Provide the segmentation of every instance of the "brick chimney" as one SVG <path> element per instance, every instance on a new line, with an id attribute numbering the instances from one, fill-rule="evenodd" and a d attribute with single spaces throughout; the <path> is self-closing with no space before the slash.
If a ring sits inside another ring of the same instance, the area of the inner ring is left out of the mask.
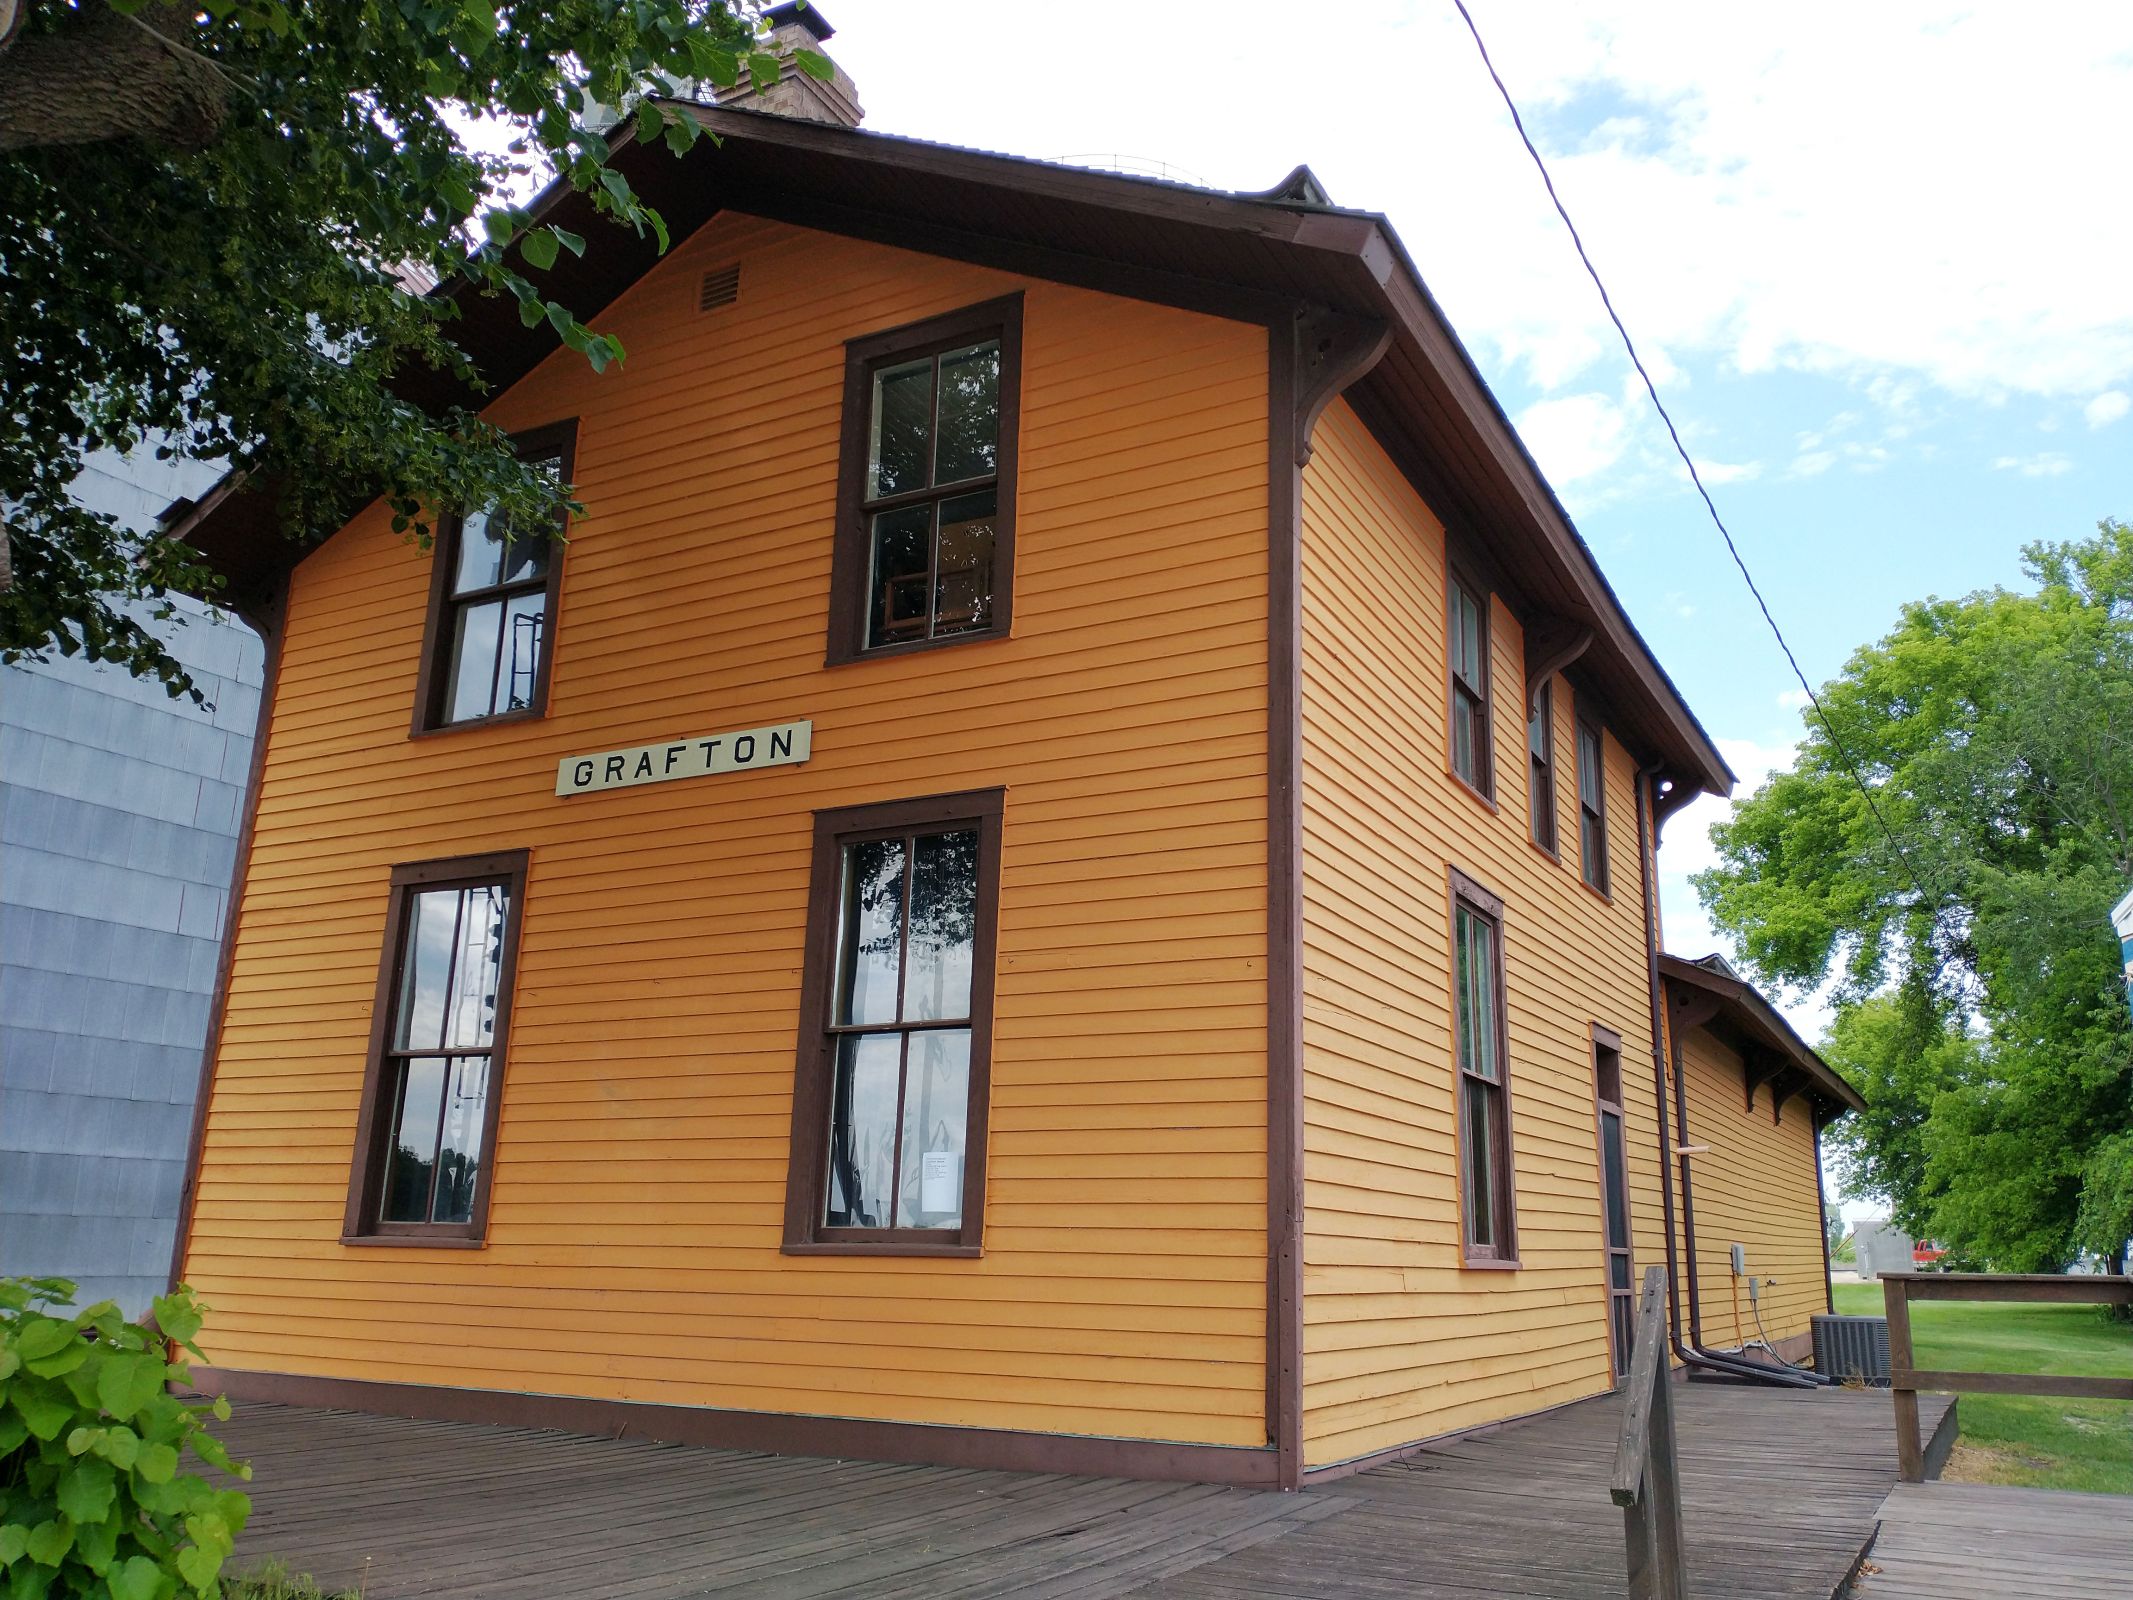
<path id="1" fill-rule="evenodd" d="M 713 90 L 716 104 L 856 127 L 864 116 L 851 78 L 833 62 L 833 77 L 823 82 L 803 73 L 794 60 L 796 50 L 807 49 L 826 55 L 823 46 L 835 31 L 817 5 L 786 2 L 769 8 L 763 15 L 771 30 L 759 48 L 779 58 L 779 79 L 757 94 L 745 73 L 734 87 Z"/>

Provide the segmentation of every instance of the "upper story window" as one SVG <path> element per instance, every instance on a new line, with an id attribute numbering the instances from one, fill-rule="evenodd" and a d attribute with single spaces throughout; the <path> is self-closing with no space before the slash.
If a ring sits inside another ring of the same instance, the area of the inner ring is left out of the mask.
<path id="1" fill-rule="evenodd" d="M 1529 797 L 1531 837 L 1537 846 L 1553 856 L 1558 850 L 1557 798 L 1554 767 L 1554 734 L 1552 716 L 1552 684 L 1544 682 L 1539 686 L 1528 723 L 1529 765 Z"/>
<path id="2" fill-rule="evenodd" d="M 1604 742 L 1599 725 L 1582 719 L 1577 724 L 1577 776 L 1580 814 L 1580 852 L 1583 881 L 1602 894 L 1609 894 L 1604 776 Z"/>
<path id="3" fill-rule="evenodd" d="M 1022 303 L 1019 294 L 848 344 L 837 538 L 832 584 L 830 661 L 1007 634 L 1010 621 Z"/>
<path id="4" fill-rule="evenodd" d="M 1452 873 L 1454 1018 L 1458 1076 L 1457 1103 L 1465 1261 L 1469 1264 L 1509 1265 L 1517 1261 L 1514 1188 L 1507 1083 L 1501 901 L 1455 869 Z"/>
<path id="5" fill-rule="evenodd" d="M 1453 573 L 1447 583 L 1452 768 L 1456 775 L 1485 797 L 1492 796 L 1493 771 L 1488 693 L 1488 598 L 1486 592 Z"/>
<path id="6" fill-rule="evenodd" d="M 550 666 L 550 637 L 561 575 L 562 553 L 554 527 L 518 529 L 477 508 L 447 519 L 434 546 L 434 573 L 414 722 L 414 732 L 540 715 L 545 710 Z M 568 483 L 571 479 L 576 423 L 566 422 L 519 435 L 514 440 L 523 458 Z"/>
<path id="7" fill-rule="evenodd" d="M 414 1243 L 479 1239 L 484 1229 L 527 855 L 522 852 L 405 865 L 394 868 L 344 1235 Z"/>
<path id="8" fill-rule="evenodd" d="M 975 1255 L 981 1239 L 1002 790 L 817 813 L 786 1223 L 786 1249 Z"/>

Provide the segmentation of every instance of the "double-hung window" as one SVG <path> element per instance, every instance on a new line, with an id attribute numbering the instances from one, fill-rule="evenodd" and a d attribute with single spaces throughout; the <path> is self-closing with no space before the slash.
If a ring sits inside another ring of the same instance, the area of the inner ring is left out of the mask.
<path id="1" fill-rule="evenodd" d="M 409 1243 L 479 1240 L 485 1227 L 527 855 L 515 853 L 404 865 L 392 872 L 386 928 L 344 1235 Z"/>
<path id="2" fill-rule="evenodd" d="M 562 558 L 556 527 L 515 528 L 478 507 L 444 520 L 434 547 L 434 576 L 414 719 L 415 732 L 539 715 L 545 709 Z M 571 481 L 576 425 L 570 421 L 520 435 L 513 440 L 523 458 L 567 485 Z"/>
<path id="3" fill-rule="evenodd" d="M 1617 1379 L 1626 1375 L 1633 1350 L 1636 1306 L 1621 1071 L 1622 1043 L 1619 1035 L 1596 1024 L 1593 1028 L 1594 1085 L 1598 1126 L 1603 1228 L 1613 1372 Z"/>
<path id="4" fill-rule="evenodd" d="M 975 1255 L 981 1243 L 996 914 L 1003 791 L 995 790 L 817 813 L 785 1239 L 788 1251 L 836 1250 Z"/>
<path id="5" fill-rule="evenodd" d="M 1448 634 L 1450 681 L 1451 760 L 1454 773 L 1484 797 L 1492 796 L 1493 771 L 1488 693 L 1488 594 L 1454 573 L 1448 579 Z"/>
<path id="6" fill-rule="evenodd" d="M 829 662 L 1005 634 L 1010 625 L 1022 304 L 1016 295 L 848 344 L 837 540 L 833 570 Z"/>
<path id="7" fill-rule="evenodd" d="M 1577 777 L 1580 818 L 1580 852 L 1583 881 L 1603 895 L 1609 894 L 1603 736 L 1598 724 L 1581 718 L 1577 725 Z"/>
<path id="8" fill-rule="evenodd" d="M 1470 1265 L 1509 1265 L 1517 1262 L 1514 1188 L 1508 1102 L 1502 952 L 1502 904 L 1496 897 L 1454 869 L 1452 873 L 1454 1025 L 1457 1066 L 1457 1108 L 1464 1259 Z"/>
<path id="9" fill-rule="evenodd" d="M 1558 850 L 1557 801 L 1554 762 L 1554 733 L 1552 713 L 1552 684 L 1544 682 L 1538 686 L 1528 723 L 1530 828 L 1532 840 L 1541 849 L 1554 856 Z"/>

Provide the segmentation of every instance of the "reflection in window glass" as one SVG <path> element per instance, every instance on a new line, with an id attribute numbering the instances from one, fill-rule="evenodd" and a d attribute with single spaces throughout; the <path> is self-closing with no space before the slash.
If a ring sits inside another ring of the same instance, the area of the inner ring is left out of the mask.
<path id="1" fill-rule="evenodd" d="M 901 1126 L 901 1162 L 895 1227 L 956 1228 L 961 1224 L 965 1133 L 970 1094 L 969 1067 L 971 1036 L 967 1029 L 919 1031 L 910 1035 Z"/>
<path id="2" fill-rule="evenodd" d="M 901 1034 L 848 1035 L 839 1042 L 831 1099 L 831 1149 L 825 1222 L 832 1227 L 889 1227 L 895 1170 Z"/>
<path id="3" fill-rule="evenodd" d="M 940 359 L 940 400 L 935 482 L 946 485 L 995 474 L 997 463 L 999 400 L 1000 344 L 995 340 L 943 355 Z"/>
<path id="4" fill-rule="evenodd" d="M 875 374 L 872 402 L 867 499 L 874 500 L 927 486 L 926 464 L 930 441 L 933 363 L 926 359 L 884 369 Z"/>
<path id="5" fill-rule="evenodd" d="M 840 942 L 843 954 L 836 1021 L 847 1026 L 897 1021 L 898 982 L 902 959 L 902 912 L 905 864 L 905 840 L 893 838 L 856 843 L 846 852 Z"/>
<path id="6" fill-rule="evenodd" d="M 1453 912 L 1454 1008 L 1466 1243 L 1470 1255 L 1506 1259 L 1512 1254 L 1511 1173 L 1499 998 L 1500 953 L 1497 924 L 1461 900 Z"/>
<path id="7" fill-rule="evenodd" d="M 526 709 L 535 704 L 546 633 L 548 572 L 554 557 L 553 529 L 511 530 L 485 509 L 466 512 L 452 537 L 452 578 L 441 623 L 451 641 L 438 710 L 440 722 L 451 724 Z M 553 475 L 561 476 L 560 456 L 538 463 Z"/>

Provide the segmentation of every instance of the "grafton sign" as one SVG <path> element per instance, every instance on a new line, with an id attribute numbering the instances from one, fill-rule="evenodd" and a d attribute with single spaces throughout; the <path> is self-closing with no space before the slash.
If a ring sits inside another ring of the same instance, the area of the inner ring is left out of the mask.
<path id="1" fill-rule="evenodd" d="M 555 792 L 561 796 L 780 765 L 804 763 L 810 755 L 812 721 L 803 721 L 565 758 L 559 762 Z"/>

